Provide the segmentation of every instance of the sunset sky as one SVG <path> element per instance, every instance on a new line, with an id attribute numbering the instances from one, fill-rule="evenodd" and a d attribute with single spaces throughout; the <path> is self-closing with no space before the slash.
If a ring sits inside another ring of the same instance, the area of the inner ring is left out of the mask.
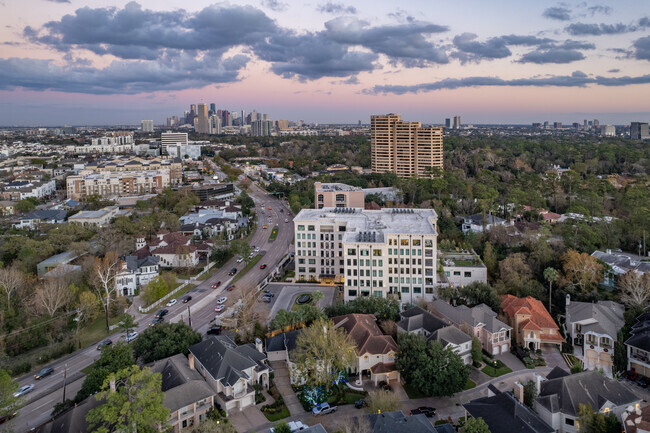
<path id="1" fill-rule="evenodd" d="M 396 111 L 409 120 L 443 124 L 445 118 L 460 114 L 463 123 L 524 123 L 548 121 L 571 122 L 597 118 L 604 125 L 650 120 L 650 6 L 647 0 L 622 0 L 605 2 L 508 0 L 308 1 L 281 0 L 213 2 L 200 0 L 0 0 L 0 126 L 137 124 L 143 118 L 162 124 L 167 116 L 182 114 L 192 103 L 215 103 L 219 109 L 267 112 L 273 120 L 282 119 L 342 123 L 369 122 L 369 115 Z"/>

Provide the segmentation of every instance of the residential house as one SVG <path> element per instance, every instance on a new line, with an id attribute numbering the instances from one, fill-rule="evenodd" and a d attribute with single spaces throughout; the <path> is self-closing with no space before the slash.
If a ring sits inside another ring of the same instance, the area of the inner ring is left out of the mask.
<path id="1" fill-rule="evenodd" d="M 496 314 L 491 308 L 484 304 L 480 304 L 471 308 L 463 305 L 455 307 L 442 300 L 437 300 L 432 303 L 433 309 L 433 313 L 438 315 L 449 321 L 466 333 L 479 339 L 481 343 L 482 349 L 491 354 L 496 355 L 507 353 L 510 351 L 512 327 L 498 319 Z"/>
<path id="2" fill-rule="evenodd" d="M 120 208 L 116 206 L 109 206 L 102 209 L 93 211 L 81 211 L 69 217 L 68 222 L 75 223 L 85 226 L 105 227 L 109 225 L 112 219 L 116 218 Z"/>
<path id="3" fill-rule="evenodd" d="M 265 341 L 265 350 L 269 362 L 276 361 L 282 361 L 286 362 L 290 376 L 290 380 L 292 384 L 302 384 L 303 380 L 298 374 L 298 370 L 296 370 L 295 364 L 291 359 L 292 352 L 296 349 L 298 336 L 303 332 L 302 329 L 281 333 L 268 338 Z"/>
<path id="4" fill-rule="evenodd" d="M 462 405 L 468 414 L 475 418 L 482 418 L 488 426 L 490 433 L 554 433 L 555 429 L 548 424 L 537 414 L 508 392 L 500 392 L 497 390 L 496 394 L 491 396 L 478 398 Z"/>
<path id="5" fill-rule="evenodd" d="M 37 274 L 40 278 L 45 274 L 53 270 L 61 265 L 68 264 L 78 257 L 76 253 L 72 251 L 68 251 L 50 257 L 41 262 L 37 264 Z"/>
<path id="6" fill-rule="evenodd" d="M 160 266 L 173 268 L 182 267 L 193 267 L 199 264 L 199 256 L 197 252 L 197 247 L 191 244 L 191 238 L 180 233 L 172 233 L 163 229 L 158 232 L 153 240 L 146 242 L 144 236 L 136 237 L 136 256 L 142 258 L 151 255 L 158 257 Z"/>
<path id="7" fill-rule="evenodd" d="M 397 345 L 393 338 L 382 333 L 376 322 L 376 317 L 371 314 L 348 314 L 331 318 L 335 325 L 335 329 L 342 328 L 347 332 L 349 339 L 357 346 L 357 360 L 355 369 L 361 379 L 362 373 L 368 373 L 375 384 L 381 381 L 399 380 L 399 373 L 396 367 L 395 358 L 397 351 Z"/>
<path id="8" fill-rule="evenodd" d="M 486 214 L 484 219 L 483 214 L 474 214 L 463 218 L 462 229 L 463 233 L 473 232 L 476 233 L 480 233 L 491 230 L 494 227 L 499 225 L 503 226 L 507 226 L 507 221 L 501 218 L 497 217 L 493 215 Z"/>
<path id="9" fill-rule="evenodd" d="M 550 344 L 560 346 L 564 340 L 559 332 L 559 328 L 541 302 L 533 297 L 520 298 L 510 295 L 502 295 L 502 311 L 500 319 L 512 327 L 515 334 L 515 342 L 521 346 L 527 347 L 532 351 L 540 349 L 542 344 Z"/>
<path id="10" fill-rule="evenodd" d="M 16 203 L 12 201 L 0 201 L 0 215 L 5 216 L 9 216 L 13 215 L 17 212 L 15 207 Z"/>
<path id="11" fill-rule="evenodd" d="M 67 213 L 65 210 L 51 209 L 46 209 L 42 210 L 35 210 L 19 218 L 19 222 L 12 225 L 17 228 L 28 229 L 37 229 L 40 224 L 56 224 L 65 222 Z"/>
<path id="12" fill-rule="evenodd" d="M 523 208 L 524 211 L 534 211 L 546 222 L 553 224 L 559 221 L 562 216 L 563 215 L 555 213 L 543 208 L 534 208 L 530 206 L 524 205 Z"/>
<path id="13" fill-rule="evenodd" d="M 424 414 L 420 414 L 406 417 L 402 411 L 395 411 L 393 412 L 387 412 L 376 414 L 370 414 L 363 417 L 368 422 L 370 429 L 370 433 L 437 433 L 439 430 L 431 424 Z M 350 421 L 354 423 L 360 423 L 359 419 L 354 419 Z M 357 431 L 364 431 L 362 428 Z"/>
<path id="14" fill-rule="evenodd" d="M 134 296 L 136 289 L 144 286 L 153 280 L 159 273 L 159 257 L 155 256 L 150 256 L 139 258 L 136 256 L 125 256 L 121 262 L 121 268 L 115 277 L 115 281 L 116 293 L 126 296 Z"/>
<path id="15" fill-rule="evenodd" d="M 398 333 L 403 332 L 417 333 L 426 337 L 428 341 L 439 341 L 445 348 L 449 347 L 460 356 L 465 364 L 472 364 L 472 359 L 471 355 L 472 339 L 470 336 L 448 322 L 437 317 L 420 307 L 415 306 L 403 311 L 400 315 L 401 319 L 397 324 L 397 329 Z"/>
<path id="16" fill-rule="evenodd" d="M 236 410 L 241 410 L 255 404 L 255 391 L 252 385 L 259 384 L 268 389 L 270 369 L 266 363 L 267 358 L 262 349 L 262 342 L 258 338 L 255 345 L 249 344 L 238 346 L 228 337 L 224 335 L 210 337 L 203 341 L 194 345 L 189 348 L 189 368 L 197 370 L 216 393 L 216 400 L 227 413 Z"/>
<path id="17" fill-rule="evenodd" d="M 221 234 L 225 232 L 229 240 L 234 239 L 234 235 L 240 228 L 245 227 L 248 223 L 248 219 L 242 217 L 242 209 L 234 206 L 230 206 L 223 209 L 203 208 L 182 217 L 179 220 L 181 224 L 181 232 L 202 238 L 203 236 L 212 237 Z"/>
<path id="18" fill-rule="evenodd" d="M 624 306 L 613 301 L 583 302 L 571 301 L 569 293 L 566 297 L 566 326 L 567 334 L 574 347 L 574 353 L 583 363 L 585 370 L 602 369 L 607 376 L 611 377 L 613 364 L 615 344 L 617 340 L 618 331 L 624 326 Z"/>
<path id="19" fill-rule="evenodd" d="M 644 313 L 637 318 L 636 322 L 632 327 L 630 331 L 631 335 L 625 342 L 627 350 L 628 362 L 627 369 L 635 371 L 644 376 L 650 376 L 650 313 Z"/>
<path id="20" fill-rule="evenodd" d="M 635 408 L 639 407 L 641 399 L 629 391 L 627 387 L 615 380 L 607 378 L 596 371 L 590 370 L 575 374 L 571 374 L 556 366 L 548 375 L 544 382 L 537 378 L 538 396 L 535 400 L 533 408 L 539 415 L 541 419 L 560 433 L 573 433 L 579 431 L 579 404 L 590 405 L 595 412 L 613 413 L 619 418 L 626 409 L 631 406 Z"/>
<path id="21" fill-rule="evenodd" d="M 453 287 L 462 287 L 475 282 L 487 283 L 487 269 L 477 254 L 473 251 L 453 251 L 439 250 L 438 254 L 442 266 L 444 277 L 447 280 L 445 285 Z"/>
<path id="22" fill-rule="evenodd" d="M 622 418 L 623 429 L 624 433 L 650 433 L 650 406 L 646 406 L 642 408 L 636 408 L 631 411 L 627 411 L 623 413 Z"/>
<path id="23" fill-rule="evenodd" d="M 603 280 L 601 284 L 607 287 L 614 288 L 616 284 L 616 278 L 630 271 L 635 271 L 642 275 L 650 272 L 650 262 L 640 261 L 628 255 L 621 253 L 614 253 L 610 250 L 602 251 L 596 250 L 591 255 L 605 263 L 607 265 L 604 274 Z"/>
<path id="24" fill-rule="evenodd" d="M 163 405 L 170 410 L 170 415 L 166 423 L 167 427 L 171 427 L 171 432 L 178 433 L 184 429 L 188 429 L 196 426 L 207 418 L 207 413 L 214 405 L 216 393 L 196 370 L 190 368 L 188 360 L 184 355 L 179 354 L 157 361 L 150 367 L 153 372 L 162 374 L 162 390 L 164 394 Z"/>

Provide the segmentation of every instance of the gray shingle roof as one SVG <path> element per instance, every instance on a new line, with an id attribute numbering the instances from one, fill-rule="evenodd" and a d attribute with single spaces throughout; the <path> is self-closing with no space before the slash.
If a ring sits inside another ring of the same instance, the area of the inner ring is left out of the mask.
<path id="1" fill-rule="evenodd" d="M 267 353 L 285 350 L 291 351 L 296 348 L 296 341 L 302 330 L 296 330 L 276 335 L 265 340 L 265 349 Z"/>
<path id="2" fill-rule="evenodd" d="M 57 220 L 61 221 L 65 220 L 67 212 L 65 210 L 55 209 L 46 209 L 44 210 L 36 210 L 25 215 L 20 218 L 20 220 Z"/>
<path id="3" fill-rule="evenodd" d="M 587 322 L 581 325 L 581 331 L 583 334 L 590 331 L 608 335 L 616 342 L 618 330 L 625 324 L 624 317 L 624 309 L 623 305 L 610 301 L 599 301 L 595 303 L 571 301 L 566 309 L 567 319 L 567 323 L 582 322 Z"/>
<path id="4" fill-rule="evenodd" d="M 460 325 L 464 322 L 473 328 L 481 324 L 489 332 L 493 333 L 498 332 L 502 329 L 511 331 L 511 327 L 498 319 L 496 314 L 491 308 L 484 304 L 480 304 L 470 308 L 463 305 L 455 307 L 443 300 L 433 300 L 433 305 L 436 311 L 443 316 L 454 323 Z"/>
<path id="5" fill-rule="evenodd" d="M 425 329 L 428 333 L 432 333 L 439 329 L 449 326 L 449 323 L 433 315 L 429 312 L 420 307 L 415 306 L 404 311 L 400 314 L 402 319 L 397 324 L 398 328 L 402 329 L 405 331 L 415 331 L 421 329 Z"/>
<path id="6" fill-rule="evenodd" d="M 553 413 L 558 412 L 572 416 L 578 416 L 578 404 L 590 404 L 595 411 L 599 411 L 607 400 L 617 406 L 622 406 L 632 404 L 641 400 L 617 381 L 605 377 L 596 371 L 585 371 L 580 373 L 547 379 L 541 383 L 541 390 L 537 399 L 539 403 Z"/>
<path id="7" fill-rule="evenodd" d="M 650 353 L 650 313 L 645 313 L 636 318 L 637 322 L 632 327 L 631 332 L 632 336 L 625 341 L 625 344 L 642 350 Z"/>
<path id="8" fill-rule="evenodd" d="M 435 429 L 424 414 L 415 415 L 406 417 L 401 410 L 396 412 L 387 412 L 379 414 L 372 414 L 366 416 L 369 421 L 373 433 L 436 433 Z"/>
<path id="9" fill-rule="evenodd" d="M 509 393 L 500 393 L 491 397 L 485 397 L 477 399 L 463 405 L 464 408 L 475 418 L 482 418 L 488 426 L 491 433 L 550 433 L 555 431 L 552 427 L 545 423 L 537 414 L 521 403 Z"/>
<path id="10" fill-rule="evenodd" d="M 599 251 L 592 252 L 592 256 L 601 260 L 611 266 L 615 273 L 620 275 L 630 270 L 636 270 L 643 273 L 650 272 L 650 262 L 640 262 L 636 260 L 632 260 L 629 256 L 622 254 L 615 254 Z"/>
<path id="11" fill-rule="evenodd" d="M 432 338 L 442 343 L 443 347 L 449 344 L 459 345 L 473 341 L 472 338 L 459 329 L 454 326 L 447 326 L 436 331 L 432 334 Z"/>

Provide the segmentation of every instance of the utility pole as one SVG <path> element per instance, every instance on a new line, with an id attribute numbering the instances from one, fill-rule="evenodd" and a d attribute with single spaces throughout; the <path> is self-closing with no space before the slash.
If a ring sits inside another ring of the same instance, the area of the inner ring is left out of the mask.
<path id="1" fill-rule="evenodd" d="M 67 370 L 67 364 L 65 364 L 64 372 L 63 391 L 62 403 L 65 403 L 66 397 L 66 388 Z"/>
<path id="2" fill-rule="evenodd" d="M 190 328 L 192 327 L 191 316 L 191 312 L 189 304 L 187 308 L 188 312 L 188 323 Z"/>

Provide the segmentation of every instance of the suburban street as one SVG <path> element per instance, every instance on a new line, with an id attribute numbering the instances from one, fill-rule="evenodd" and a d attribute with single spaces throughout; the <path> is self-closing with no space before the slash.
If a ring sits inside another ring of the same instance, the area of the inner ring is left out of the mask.
<path id="1" fill-rule="evenodd" d="M 256 204 L 257 228 L 249 244 L 260 248 L 260 252 L 263 256 L 259 263 L 237 281 L 232 292 L 225 291 L 233 277 L 228 276 L 228 271 L 234 267 L 241 271 L 247 262 L 237 263 L 235 257 L 230 260 L 205 281 L 196 281 L 197 285 L 185 294 L 192 296 L 192 301 L 186 305 L 180 302 L 171 307 L 165 307 L 163 302 L 159 308 L 166 308 L 170 311 L 165 318 L 166 322 L 188 321 L 191 314 L 192 327 L 204 334 L 215 317 L 214 309 L 217 297 L 228 296 L 227 309 L 222 316 L 228 315 L 232 306 L 236 303 L 243 289 L 256 286 L 272 272 L 289 251 L 293 236 L 293 223 L 289 209 L 282 202 L 267 194 L 253 183 L 248 192 Z M 95 362 L 101 356 L 94 344 L 48 365 L 54 368 L 53 374 L 37 381 L 31 374 L 18 379 L 20 386 L 32 383 L 35 387 L 34 391 L 26 396 L 26 405 L 10 423 L 15 432 L 24 432 L 42 424 L 49 419 L 53 405 L 62 400 L 63 392 L 64 374 L 67 369 L 67 383 L 66 398 L 73 398 L 82 385 L 84 374 L 80 371 Z M 135 313 L 136 329 L 140 333 L 147 329 L 158 308 L 154 308 L 149 314 Z M 277 238 L 273 241 L 268 240 L 274 225 L 279 228 Z M 115 342 L 124 337 L 124 333 L 118 332 L 107 337 Z M 217 290 L 210 288 L 217 281 L 223 282 Z M 268 265 L 264 270 L 258 267 L 263 264 Z M 263 230 L 263 224 L 267 224 L 268 228 Z"/>

